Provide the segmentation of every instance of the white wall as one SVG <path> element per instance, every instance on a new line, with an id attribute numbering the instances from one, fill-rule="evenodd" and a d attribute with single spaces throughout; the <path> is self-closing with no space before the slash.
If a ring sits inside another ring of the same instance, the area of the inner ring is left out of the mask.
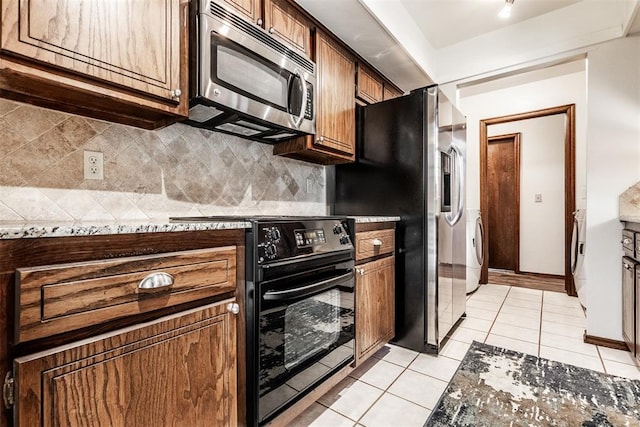
<path id="1" fill-rule="evenodd" d="M 585 60 L 580 60 L 546 69 L 534 71 L 472 86 L 466 86 L 458 90 L 458 107 L 467 117 L 467 207 L 479 209 L 479 121 L 484 119 L 509 115 L 569 104 L 576 104 L 576 204 L 579 209 L 585 206 L 586 190 L 586 133 L 587 127 L 586 110 L 586 81 Z"/>
<path id="2" fill-rule="evenodd" d="M 520 132 L 520 254 L 519 258 L 520 270 L 524 272 L 564 275 L 564 201 L 564 158 L 565 114 L 556 115 L 488 126 L 488 136 L 493 136 Z M 535 202 L 535 194 L 541 194 L 542 202 Z"/>
<path id="3" fill-rule="evenodd" d="M 585 268 L 587 284 L 587 331 L 590 335 L 621 340 L 621 273 L 620 260 L 621 254 L 620 235 L 622 227 L 618 219 L 618 198 L 621 193 L 640 179 L 640 37 L 635 36 L 607 43 L 594 48 L 588 55 L 588 128 L 587 151 L 587 224 Z"/>

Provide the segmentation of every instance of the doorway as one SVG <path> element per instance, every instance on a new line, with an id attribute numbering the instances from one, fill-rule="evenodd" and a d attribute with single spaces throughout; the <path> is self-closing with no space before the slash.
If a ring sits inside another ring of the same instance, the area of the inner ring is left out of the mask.
<path id="1" fill-rule="evenodd" d="M 563 229 L 564 253 L 563 261 L 564 269 L 564 290 L 568 295 L 576 296 L 575 287 L 571 270 L 570 248 L 573 219 L 572 215 L 575 209 L 575 104 L 571 104 L 519 114 L 480 120 L 480 205 L 486 227 L 487 238 L 484 245 L 483 250 L 486 259 L 490 259 L 489 248 L 489 243 L 492 234 L 500 225 L 493 224 L 493 230 L 489 217 L 490 213 L 489 164 L 490 139 L 488 135 L 488 126 L 493 125 L 532 119 L 556 115 L 564 115 L 564 190 L 564 213 L 563 224 L 559 225 Z M 489 262 L 484 262 L 481 271 L 480 283 L 487 283 Z M 503 148 L 507 145 L 501 147 L 497 145 L 491 148 Z M 516 263 L 516 268 L 520 267 Z"/>
<path id="2" fill-rule="evenodd" d="M 486 213 L 485 223 L 490 231 L 487 235 L 488 255 L 488 267 L 494 269 L 509 270 L 519 274 L 519 258 L 520 236 L 519 228 L 520 210 L 520 133 L 501 135 L 488 138 L 487 147 L 487 178 L 488 208 L 481 211 Z"/>

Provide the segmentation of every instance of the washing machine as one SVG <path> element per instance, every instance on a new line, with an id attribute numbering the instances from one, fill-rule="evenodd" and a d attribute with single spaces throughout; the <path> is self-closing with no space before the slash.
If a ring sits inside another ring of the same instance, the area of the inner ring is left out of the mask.
<path id="1" fill-rule="evenodd" d="M 582 209 L 578 209 L 574 214 L 573 227 L 571 241 L 571 268 L 578 298 L 582 306 L 586 308 L 586 272 L 584 268 L 584 262 L 586 246 L 586 210 Z"/>
<path id="2" fill-rule="evenodd" d="M 483 251 L 484 229 L 479 209 L 467 209 L 467 258 L 466 281 L 466 290 L 467 294 L 473 292 L 478 288 L 481 271 L 481 267 L 483 262 Z"/>

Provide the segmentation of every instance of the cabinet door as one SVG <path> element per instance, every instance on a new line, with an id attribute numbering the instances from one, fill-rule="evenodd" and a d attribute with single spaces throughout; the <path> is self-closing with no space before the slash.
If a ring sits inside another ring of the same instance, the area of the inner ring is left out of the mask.
<path id="1" fill-rule="evenodd" d="M 316 92 L 318 96 L 317 108 L 316 135 L 314 144 L 325 149 L 352 156 L 355 156 L 355 115 L 354 92 L 355 64 L 353 59 L 335 42 L 322 33 L 318 32 L 316 42 L 318 81 L 318 88 Z"/>
<path id="2" fill-rule="evenodd" d="M 258 25 L 262 25 L 261 18 L 262 18 L 261 7 L 261 0 L 216 0 L 216 2 L 227 6 L 240 15 L 244 18 Z"/>
<path id="3" fill-rule="evenodd" d="M 640 276 L 640 272 L 636 267 L 635 282 L 635 302 L 634 306 L 635 324 L 635 336 L 634 347 L 635 348 L 631 349 L 632 355 L 635 351 L 636 358 L 640 364 L 640 278 L 637 276 Z M 626 302 L 623 306 L 624 313 L 626 313 L 627 307 Z"/>
<path id="4" fill-rule="evenodd" d="M 386 84 L 384 85 L 383 94 L 383 99 L 386 100 L 395 98 L 403 95 L 402 92 L 401 92 L 397 90 L 393 87 L 390 85 Z"/>
<path id="5" fill-rule="evenodd" d="M 284 0 L 265 0 L 264 4 L 265 8 L 265 15 L 264 22 L 265 28 L 272 35 L 291 47 L 300 51 L 308 57 L 311 57 L 310 44 L 311 35 L 310 30 L 310 26 L 306 18 L 299 13 Z"/>
<path id="6" fill-rule="evenodd" d="M 227 305 L 234 300 L 227 301 L 191 310 L 105 335 L 16 360 L 14 364 L 18 396 L 14 414 L 16 426 L 188 426 L 233 426 L 237 424 L 236 335 L 236 317 L 227 311 Z"/>
<path id="7" fill-rule="evenodd" d="M 2 27 L 1 50 L 24 58 L 122 87 L 165 99 L 174 100 L 174 90 L 180 88 L 180 31 L 183 24 L 180 14 L 180 2 L 173 0 L 97 0 L 93 1 L 79 0 L 56 1 L 48 0 L 1 0 L 2 13 Z"/>
<path id="8" fill-rule="evenodd" d="M 358 63 L 357 82 L 357 87 L 356 96 L 364 101 L 368 103 L 375 103 L 383 100 L 383 84 L 382 80 L 366 67 Z"/>
<path id="9" fill-rule="evenodd" d="M 633 261 L 623 258 L 622 261 L 622 296 L 623 300 L 622 309 L 623 338 L 631 352 L 635 354 L 635 334 L 636 336 L 635 325 L 636 320 L 635 315 L 636 304 L 635 297 L 635 281 L 636 275 Z"/>
<path id="10" fill-rule="evenodd" d="M 363 264 L 356 267 L 356 364 L 366 359 L 387 343 L 394 336 L 395 316 L 395 268 L 394 257 L 388 257 L 383 259 Z"/>

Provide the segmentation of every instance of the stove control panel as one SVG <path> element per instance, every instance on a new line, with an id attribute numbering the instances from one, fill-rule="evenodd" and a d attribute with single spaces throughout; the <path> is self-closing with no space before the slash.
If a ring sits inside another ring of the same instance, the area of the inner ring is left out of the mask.
<path id="1" fill-rule="evenodd" d="M 303 219 L 256 222 L 257 241 L 258 263 L 263 263 L 307 255 L 352 249 L 353 245 L 349 233 L 349 225 L 347 220 L 333 218 L 329 219 Z"/>

